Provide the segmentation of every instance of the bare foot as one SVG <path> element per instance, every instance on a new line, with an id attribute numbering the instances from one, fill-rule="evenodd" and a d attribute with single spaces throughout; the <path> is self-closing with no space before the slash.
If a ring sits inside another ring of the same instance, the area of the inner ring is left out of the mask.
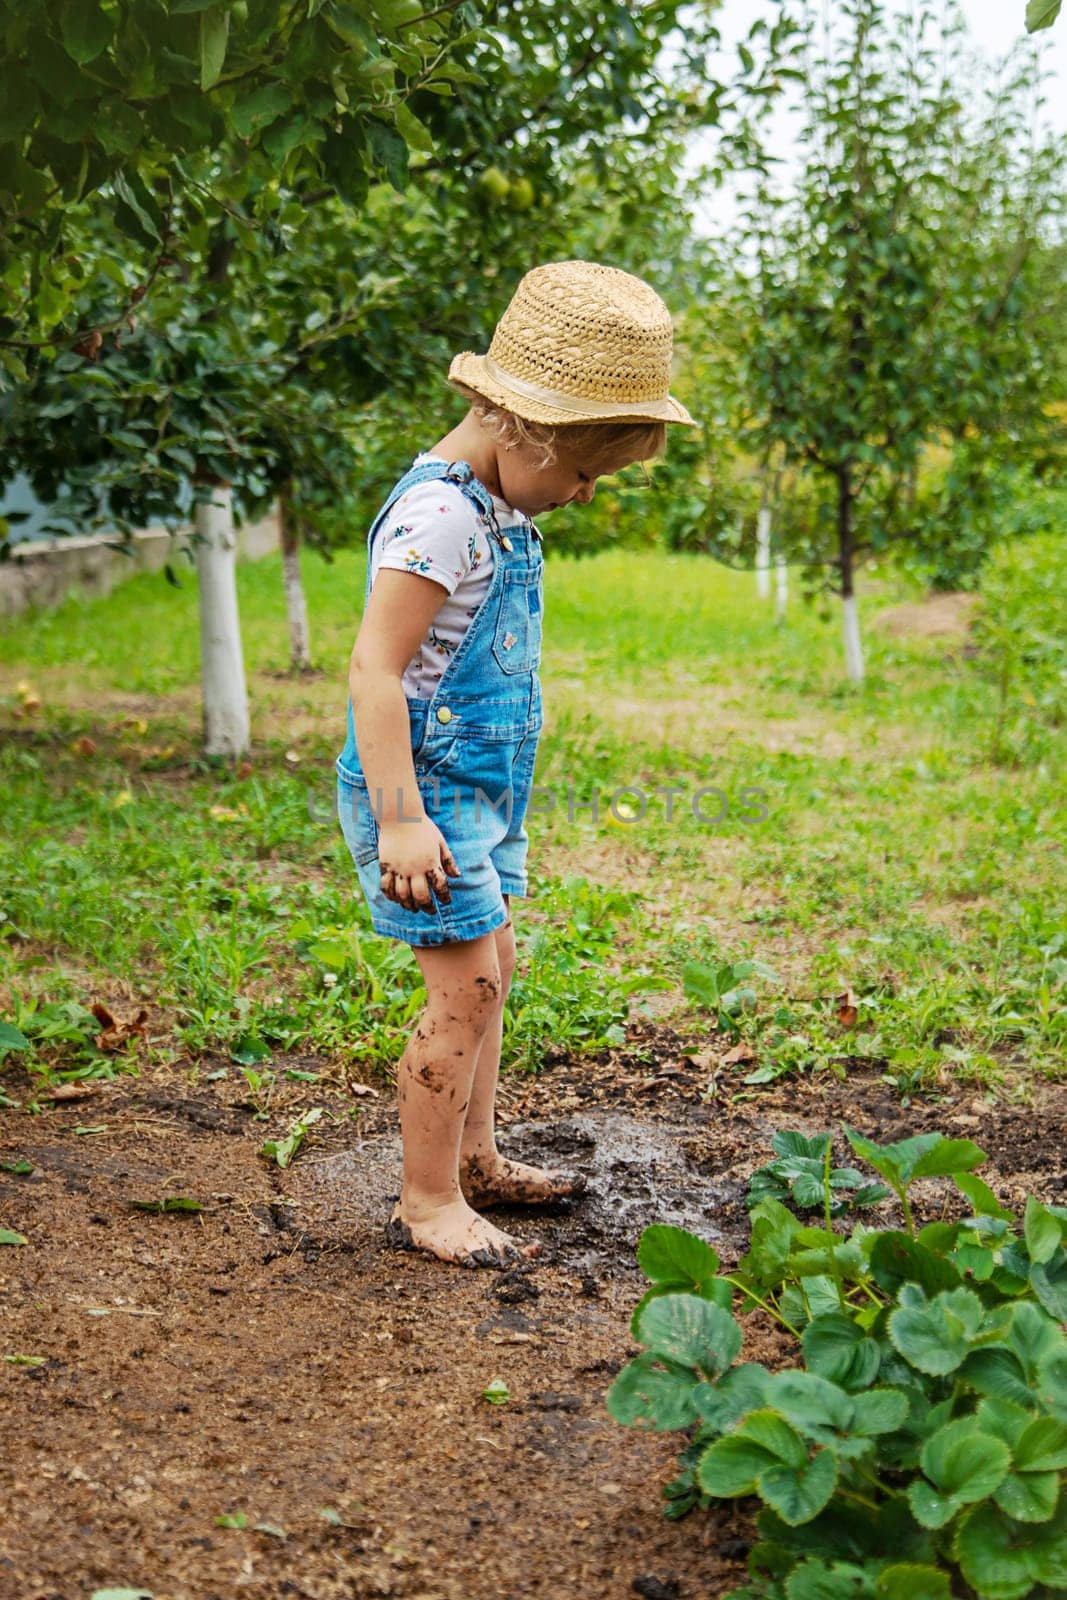
<path id="1" fill-rule="evenodd" d="M 498 1154 L 494 1157 L 477 1156 L 461 1161 L 460 1175 L 463 1192 L 473 1204 L 543 1204 L 582 1194 L 586 1188 L 586 1179 L 580 1174 L 545 1169 L 511 1160 Z"/>
<path id="2" fill-rule="evenodd" d="M 538 1240 L 524 1246 L 480 1216 L 464 1200 L 460 1199 L 416 1220 L 405 1220 L 399 1202 L 385 1230 L 387 1243 L 393 1247 L 426 1251 L 444 1261 L 468 1267 L 511 1267 L 541 1254 L 543 1247 Z"/>

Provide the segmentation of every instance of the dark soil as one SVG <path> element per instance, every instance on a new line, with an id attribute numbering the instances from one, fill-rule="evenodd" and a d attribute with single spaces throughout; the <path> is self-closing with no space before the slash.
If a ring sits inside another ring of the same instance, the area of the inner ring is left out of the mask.
<path id="1" fill-rule="evenodd" d="M 0 1172 L 0 1224 L 26 1234 L 29 1244 L 0 1251 L 4 1300 L 3 1355 L 44 1355 L 44 1364 L 2 1366 L 0 1595 L 17 1600 L 87 1600 L 96 1587 L 144 1587 L 158 1599 L 515 1600 L 529 1596 L 715 1598 L 741 1582 L 751 1532 L 742 1508 L 667 1524 L 658 1491 L 673 1475 L 678 1440 L 630 1433 L 609 1420 L 602 1401 L 613 1376 L 634 1351 L 627 1324 L 642 1284 L 634 1246 L 649 1221 L 677 1222 L 709 1237 L 729 1263 L 747 1244 L 743 1191 L 777 1127 L 815 1130 L 845 1121 L 882 1140 L 932 1128 L 975 1138 L 991 1155 L 982 1175 L 1015 1204 L 1029 1191 L 1062 1202 L 1065 1092 L 1049 1086 L 1028 1107 L 991 1106 L 970 1090 L 907 1107 L 869 1070 L 761 1086 L 740 1102 L 728 1070 L 721 1098 L 702 1099 L 709 1073 L 686 1053 L 709 1044 L 636 1023 L 623 1050 L 504 1081 L 504 1151 L 584 1171 L 590 1193 L 552 1213 L 494 1212 L 511 1232 L 546 1243 L 540 1262 L 506 1273 L 454 1269 L 383 1245 L 383 1227 L 399 1185 L 395 1107 L 387 1085 L 349 1117 L 339 1099 L 294 1082 L 267 1122 L 254 1120 L 238 1070 L 191 1090 L 178 1073 L 101 1083 L 92 1097 L 34 1114 L 2 1111 L 3 1155 L 33 1161 L 30 1176 Z M 302 1106 L 331 1105 L 287 1171 L 257 1155 Z M 746 1355 L 776 1363 L 791 1357 L 786 1339 L 750 1320 Z M 206 1206 L 204 1214 L 145 1214 L 128 1202 L 191 1195 Z M 919 1208 L 928 1217 L 950 1201 L 944 1182 L 927 1184 Z M 511 1400 L 495 1407 L 481 1393 L 500 1377 Z M 244 1530 L 216 1526 L 218 1516 L 245 1514 Z M 32 1096 L 12 1073 L 4 1081 L 14 1099 Z"/>

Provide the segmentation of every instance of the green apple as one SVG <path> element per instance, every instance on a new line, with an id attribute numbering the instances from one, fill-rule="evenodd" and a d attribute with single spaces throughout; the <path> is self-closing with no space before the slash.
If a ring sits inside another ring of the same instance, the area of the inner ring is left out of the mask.
<path id="1" fill-rule="evenodd" d="M 511 182 L 508 203 L 510 209 L 517 212 L 527 211 L 533 206 L 536 196 L 536 192 L 533 185 L 527 177 L 520 177 Z"/>
<path id="2" fill-rule="evenodd" d="M 508 198 L 512 186 L 506 175 L 497 166 L 490 166 L 482 171 L 477 180 L 478 187 L 482 194 L 494 204 L 499 204 Z"/>

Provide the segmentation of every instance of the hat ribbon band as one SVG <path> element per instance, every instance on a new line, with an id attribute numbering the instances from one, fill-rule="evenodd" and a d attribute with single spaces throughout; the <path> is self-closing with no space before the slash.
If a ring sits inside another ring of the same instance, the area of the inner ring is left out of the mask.
<path id="1" fill-rule="evenodd" d="M 647 416 L 650 407 L 663 404 L 667 397 L 655 400 L 632 402 L 607 402 L 577 397 L 530 382 L 507 373 L 487 354 L 484 358 L 485 372 L 503 387 L 531 400 L 566 411 L 586 416 L 616 417 L 628 414 Z"/>

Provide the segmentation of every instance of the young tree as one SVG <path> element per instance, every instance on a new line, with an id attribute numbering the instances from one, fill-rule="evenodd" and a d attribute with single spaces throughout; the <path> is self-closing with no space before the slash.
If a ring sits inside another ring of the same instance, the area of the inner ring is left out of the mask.
<path id="1" fill-rule="evenodd" d="M 809 11 L 809 74 L 802 134 L 803 169 L 789 197 L 764 182 L 745 215 L 749 260 L 741 238 L 721 252 L 708 286 L 729 279 L 733 296 L 749 301 L 733 348 L 742 378 L 741 437 L 761 458 L 780 448 L 801 489 L 779 505 L 779 535 L 790 558 L 805 567 L 809 589 L 827 588 L 841 597 L 847 672 L 857 682 L 864 674 L 854 585 L 857 567 L 867 555 L 924 535 L 935 517 L 940 540 L 971 538 L 988 506 L 990 464 L 1009 452 L 1023 453 L 1045 434 L 1059 366 L 1047 354 L 1059 344 L 1066 285 L 1061 270 L 1050 294 L 1049 247 L 1063 220 L 1064 143 L 1042 143 L 1033 129 L 1037 68 L 1026 58 L 1004 86 L 964 107 L 953 53 L 962 36 L 957 12 L 942 32 L 930 7 L 918 7 L 887 32 L 886 8 L 877 0 L 846 0 L 838 9 L 841 24 L 820 49 Z M 924 450 L 948 442 L 952 464 L 937 506 L 917 504 L 915 486 Z"/>

